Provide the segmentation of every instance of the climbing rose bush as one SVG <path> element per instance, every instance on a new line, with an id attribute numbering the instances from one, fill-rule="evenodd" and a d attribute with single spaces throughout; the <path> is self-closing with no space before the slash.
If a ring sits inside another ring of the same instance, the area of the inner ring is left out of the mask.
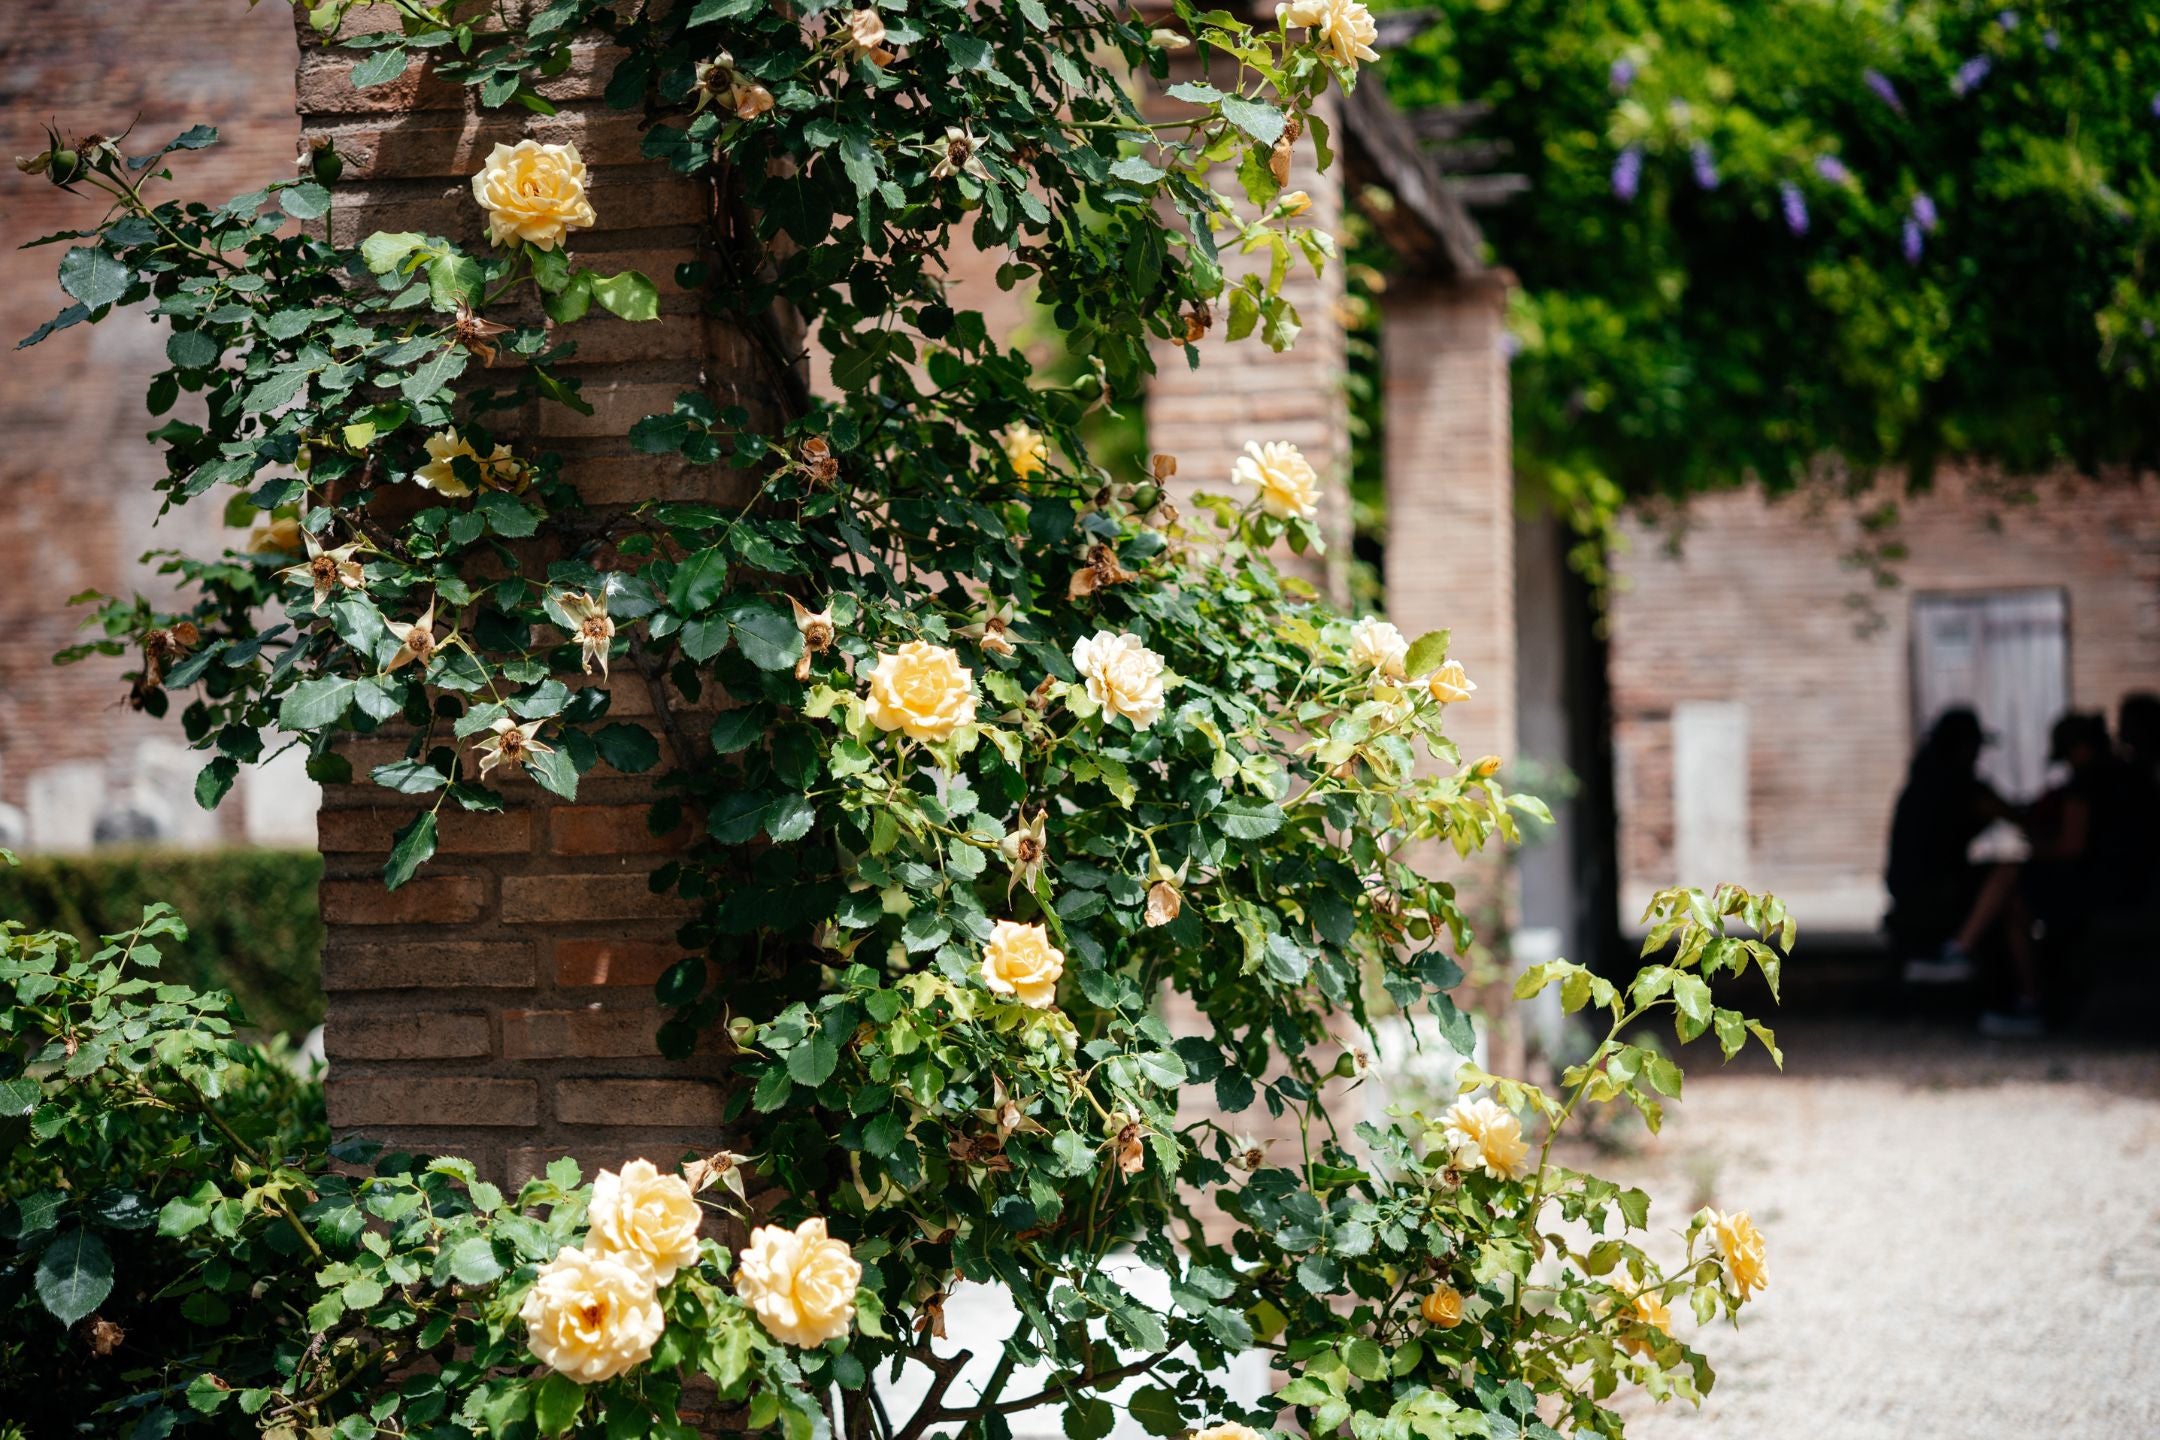
<path id="1" fill-rule="evenodd" d="M 490 154 L 465 201 L 480 248 L 417 230 L 326 242 L 342 160 L 322 144 L 302 174 L 213 207 L 145 194 L 207 131 L 152 149 L 57 137 L 25 167 L 110 206 L 60 257 L 68 305 L 40 335 L 139 305 L 171 331 L 149 409 L 196 403 L 156 431 L 168 504 L 215 502 L 258 538 L 218 556 L 165 556 L 184 608 L 102 600 L 86 652 L 140 653 L 132 702 L 178 719 L 206 756 L 197 796 L 215 805 L 248 762 L 295 745 L 324 782 L 371 782 L 406 811 L 383 872 L 398 887 L 433 859 L 439 814 L 575 795 L 595 770 L 655 777 L 654 831 L 697 837 L 651 880 L 686 906 L 661 1048 L 731 1047 L 727 1149 L 583 1177 L 568 1161 L 508 1197 L 464 1160 L 373 1157 L 355 1179 L 306 1143 L 260 1147 L 206 1191 L 144 1197 L 165 1239 L 240 1293 L 289 1296 L 279 1328 L 211 1318 L 104 1403 L 154 1432 L 686 1435 L 691 1381 L 791 1439 L 919 1440 L 935 1426 L 1003 1440 L 1016 1413 L 1051 1406 L 1073 1440 L 1102 1440 L 1121 1407 L 1152 1434 L 1619 1434 L 1618 1387 L 1692 1399 L 1712 1373 L 1645 1301 L 1729 1315 L 1762 1281 L 1762 1246 L 1740 1216 L 1690 1228 L 1684 1253 L 1645 1243 L 1649 1198 L 1558 1162 L 1554 1140 L 1584 1105 L 1631 1104 L 1655 1127 L 1681 1076 L 1641 1022 L 1670 1012 L 1680 1041 L 1775 1045 L 1709 984 L 1755 967 L 1774 982 L 1793 927 L 1778 901 L 1730 886 L 1656 897 L 1644 969 L 1624 986 L 1558 961 L 1521 978 L 1605 1019 L 1605 1037 L 1550 1087 L 1460 1064 L 1444 1110 L 1349 1126 L 1383 1013 L 1418 1045 L 1477 1050 L 1456 991 L 1475 937 L 1435 857 L 1513 843 L 1542 808 L 1448 738 L 1446 709 L 1476 695 L 1449 639 L 1341 615 L 1282 562 L 1318 548 L 1323 479 L 1295 446 L 1257 434 L 1229 474 L 1125 473 L 1092 457 L 1085 428 L 1212 332 L 1285 348 L 1300 328 L 1282 282 L 1335 256 L 1287 175 L 1334 159 L 1321 97 L 1355 83 L 1376 31 L 1356 0 L 1294 5 L 1261 27 L 1180 5 L 1155 29 L 1071 0 L 832 9 L 550 0 L 502 31 L 399 0 L 400 27 L 354 35 L 356 85 L 385 84 L 419 59 L 490 106 L 543 112 L 576 44 L 605 46 L 609 101 L 645 115 L 645 155 L 710 183 L 727 220 L 665 299 L 650 278 L 581 264 L 593 177 L 573 148 L 520 141 Z M 588 508 L 561 456 L 495 425 L 532 407 L 588 408 L 568 362 L 592 308 L 644 323 L 667 305 L 699 308 L 748 342 L 737 407 L 692 390 L 630 431 L 635 451 L 710 482 L 708 498 Z M 82 1017 L 136 992 L 29 941 L 14 976 L 8 1106 L 69 1106 Z M 1067 354 L 1049 374 L 950 302 L 941 261 L 962 234 L 1044 300 Z M 65 1233 L 15 1226 L 23 1262 L 62 1267 L 101 1214 L 73 1179 L 31 1198 Z M 945 1336 L 947 1304 L 968 1283 L 1005 1289 L 1020 1318 L 1010 1336 Z M 1230 1360 L 1258 1350 L 1281 1374 L 1263 1398 L 1229 1392 Z M 910 1370 L 923 1385 L 912 1414 L 888 1414 L 881 1387 Z M 830 387 L 809 391 L 797 321 L 829 360 Z M 89 1286 L 37 1318 L 90 1324 Z M 954 1385 L 982 1348 L 996 1353 L 979 1390 Z M 356 736 L 396 756 L 355 775 Z M 610 718 L 624 684 L 650 723 Z M 335 33 L 350 6 L 331 0 L 308 14 Z"/>

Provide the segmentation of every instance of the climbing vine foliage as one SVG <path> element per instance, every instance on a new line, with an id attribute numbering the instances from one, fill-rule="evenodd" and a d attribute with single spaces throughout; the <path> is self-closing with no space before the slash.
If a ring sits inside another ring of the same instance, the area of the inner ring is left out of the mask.
<path id="1" fill-rule="evenodd" d="M 148 404 L 160 424 L 168 504 L 221 504 L 250 540 L 221 555 L 169 555 L 188 608 L 100 599 L 94 651 L 138 654 L 134 702 L 179 718 L 207 757 L 198 795 L 214 805 L 248 762 L 297 744 L 317 778 L 409 797 L 384 879 L 396 887 L 429 863 L 444 806 L 487 811 L 612 773 L 654 777 L 654 831 L 698 837 L 652 881 L 688 905 L 662 1048 L 725 1043 L 736 1076 L 727 1149 L 584 1177 L 568 1163 L 509 1195 L 457 1160 L 326 1154 L 302 1132 L 255 1136 L 225 1116 L 227 1067 L 247 1064 L 216 1007 L 127 977 L 166 916 L 86 962 L 53 937 L 9 936 L 6 1104 L 35 1144 L 70 1134 L 67 1106 L 174 1111 L 230 1170 L 141 1203 L 212 1295 L 106 1393 L 153 1434 L 677 1435 L 698 1393 L 792 1439 L 1010 1434 L 1013 1415 L 1052 1406 L 1073 1440 L 1102 1440 L 1123 1414 L 1153 1435 L 1284 1426 L 1371 1437 L 1620 1433 L 1616 1389 L 1695 1398 L 1711 1378 L 1671 1311 L 1729 1315 L 1765 1277 L 1748 1219 L 1707 1211 L 1650 1240 L 1647 1196 L 1565 1167 L 1552 1142 L 1582 1105 L 1632 1104 L 1655 1126 L 1681 1074 L 1637 1024 L 1655 1011 L 1731 1053 L 1770 1034 L 1713 1000 L 1709 982 L 1755 966 L 1773 983 L 1793 929 L 1779 902 L 1730 887 L 1658 897 L 1649 966 L 1624 989 L 1565 963 L 1523 977 L 1610 1021 L 1605 1038 L 1549 1088 L 1463 1065 L 1446 1093 L 1355 1124 L 1382 1010 L 1411 1045 L 1474 1054 L 1473 1024 L 1452 998 L 1472 936 L 1438 860 L 1510 841 L 1541 807 L 1449 741 L 1444 717 L 1476 694 L 1448 639 L 1339 615 L 1277 560 L 1317 546 L 1321 479 L 1294 447 L 1257 434 L 1230 476 L 1111 472 L 1089 459 L 1081 428 L 1211 331 L 1287 347 L 1299 329 L 1282 281 L 1334 256 L 1287 181 L 1294 155 L 1330 163 L 1322 99 L 1372 57 L 1373 22 L 1355 0 L 1298 0 L 1263 27 L 1180 3 L 1158 28 L 1079 0 L 829 10 L 730 0 L 648 6 L 553 0 L 506 30 L 397 0 L 398 27 L 351 36 L 362 87 L 425 63 L 488 106 L 549 115 L 552 78 L 599 64 L 611 104 L 643 113 L 644 153 L 708 187 L 708 246 L 662 281 L 580 259 L 598 194 L 574 144 L 498 145 L 439 228 L 336 242 L 341 155 L 317 147 L 300 175 L 211 208 L 148 194 L 210 131 L 155 146 L 60 134 L 24 165 L 110 209 L 61 243 L 62 328 L 138 307 L 170 331 Z M 577 350 L 603 312 L 632 325 L 695 311 L 743 341 L 729 391 L 690 390 L 630 431 L 656 477 L 700 476 L 702 499 L 590 506 L 528 415 L 582 410 Z M 1047 306 L 1081 378 L 1053 384 L 946 293 L 945 261 L 965 239 Z M 13 1228 L 23 1265 L 64 1266 L 104 1224 L 72 1179 Z M 963 1283 L 1004 1288 L 1019 1316 L 1010 1336 L 946 1335 L 945 1310 Z M 287 1321 L 219 1323 L 226 1294 L 281 1297 Z M 1231 1360 L 1258 1351 L 1283 1388 L 1232 1394 Z M 704 1208 L 760 1222 L 728 1246 L 698 1235 Z M 45 1309 L 94 1330 L 93 1283 Z M 308 14 L 329 35 L 348 19 L 336 0 Z"/>

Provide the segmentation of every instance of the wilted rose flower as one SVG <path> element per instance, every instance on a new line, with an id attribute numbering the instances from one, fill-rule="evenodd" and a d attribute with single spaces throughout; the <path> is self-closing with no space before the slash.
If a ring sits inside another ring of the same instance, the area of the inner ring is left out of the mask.
<path id="1" fill-rule="evenodd" d="M 866 7 L 853 12 L 848 21 L 847 53 L 850 59 L 860 59 L 881 67 L 890 64 L 895 57 L 892 51 L 886 48 L 887 30 L 882 18 L 875 9 Z"/>
<path id="2" fill-rule="evenodd" d="M 747 121 L 755 119 L 774 109 L 775 100 L 768 89 L 756 81 L 738 78 L 731 89 L 729 96 L 729 105 L 739 119 Z"/>
<path id="3" fill-rule="evenodd" d="M 307 558 L 304 563 L 278 572 L 279 579 L 306 581 L 313 589 L 313 604 L 318 610 L 325 604 L 334 590 L 340 587 L 357 590 L 366 588 L 362 565 L 353 558 L 358 547 L 355 542 L 331 549 L 324 549 L 312 534 L 303 532 Z"/>
<path id="4" fill-rule="evenodd" d="M 439 639 L 434 632 L 435 618 L 435 605 L 433 600 L 417 621 L 409 624 L 386 620 L 386 628 L 399 642 L 399 648 L 387 666 L 385 673 L 393 672 L 408 663 L 416 663 L 425 669 L 433 657 L 439 645 Z"/>
<path id="5" fill-rule="evenodd" d="M 607 612 L 605 596 L 595 596 L 586 592 L 571 592 L 563 595 L 558 602 L 573 624 L 573 637 L 581 647 L 583 673 L 590 674 L 596 662 L 604 678 L 608 678 L 609 653 L 616 634 L 616 624 Z"/>
<path id="6" fill-rule="evenodd" d="M 947 179 L 957 174 L 964 174 L 978 181 L 988 181 L 989 173 L 978 153 L 978 142 L 969 130 L 961 127 L 947 127 L 942 140 L 933 144 L 931 148 L 940 157 L 930 171 L 932 178 Z"/>
<path id="7" fill-rule="evenodd" d="M 1009 995 L 1030 1008 L 1047 1009 L 1055 1002 L 1056 986 L 1064 971 L 1064 955 L 1049 942 L 1047 930 L 1041 924 L 997 921 L 983 950 L 980 972 L 986 986 L 996 994 Z"/>
<path id="8" fill-rule="evenodd" d="M 602 1169 L 594 1183 L 588 1211 L 589 1230 L 585 1250 L 647 1269 L 656 1286 L 667 1286 L 681 1268 L 696 1264 L 699 1252 L 700 1212 L 689 1182 L 679 1175 L 663 1174 L 650 1161 L 639 1159 L 626 1163 L 619 1172 Z"/>
<path id="9" fill-rule="evenodd" d="M 519 724 L 504 716 L 495 720 L 490 727 L 492 734 L 472 747 L 481 754 L 480 774 L 484 777 L 499 766 L 524 764 L 534 753 L 553 753 L 553 747 L 540 743 L 536 737 L 544 721 L 534 720 Z"/>
<path id="10" fill-rule="evenodd" d="M 735 1290 L 769 1333 L 786 1344 L 809 1348 L 846 1335 L 852 1323 L 863 1269 L 845 1242 L 829 1237 L 824 1218 L 812 1217 L 791 1230 L 777 1225 L 754 1228 L 738 1261 Z"/>
<path id="11" fill-rule="evenodd" d="M 1021 816 L 1013 829 L 1004 836 L 998 848 L 1012 870 L 1008 885 L 1008 898 L 1015 888 L 1033 888 L 1047 861 L 1047 848 L 1045 836 L 1047 809 L 1038 809 L 1032 818 Z"/>
<path id="12" fill-rule="evenodd" d="M 518 1312 L 528 1331 L 527 1344 L 541 1362 L 581 1383 L 594 1383 L 615 1377 L 648 1360 L 665 1324 L 651 1273 L 615 1257 L 563 1247 L 549 1264 L 544 1265 Z"/>
<path id="13" fill-rule="evenodd" d="M 802 651 L 795 668 L 795 679 L 806 682 L 810 675 L 813 656 L 832 647 L 836 633 L 836 627 L 830 607 L 812 611 L 799 600 L 790 595 L 796 627 L 802 639 Z"/>
<path id="14" fill-rule="evenodd" d="M 497 143 L 472 181 L 473 196 L 487 213 L 489 239 L 498 246 L 524 242 L 546 252 L 556 249 L 572 229 L 588 228 L 595 223 L 595 213 L 586 195 L 587 171 L 574 144 L 546 144 L 526 138 L 514 146 Z"/>
<path id="15" fill-rule="evenodd" d="M 882 653 L 868 676 L 869 690 L 864 714 L 883 731 L 900 730 L 916 740 L 943 741 L 975 719 L 976 704 L 971 671 L 961 665 L 954 650 L 921 641 L 909 641 L 894 652 Z"/>
<path id="16" fill-rule="evenodd" d="M 1181 912 L 1182 898 L 1176 886 L 1166 878 L 1155 882 L 1147 891 L 1143 922 L 1151 929 L 1171 924 Z"/>

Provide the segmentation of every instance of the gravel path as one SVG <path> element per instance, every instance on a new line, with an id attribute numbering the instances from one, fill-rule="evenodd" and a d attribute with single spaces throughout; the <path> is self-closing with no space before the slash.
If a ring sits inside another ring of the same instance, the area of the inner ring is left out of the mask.
<path id="1" fill-rule="evenodd" d="M 1653 1223 L 1674 1228 L 1700 1203 L 1750 1210 L 1767 1237 L 1772 1280 L 1736 1332 L 1718 1326 L 1694 1336 L 1720 1373 L 1702 1409 L 1645 1407 L 1629 1431 L 1638 1440 L 1913 1440 L 2026 1435 L 2160 1436 L 2160 1055 L 2047 1041 L 2023 1045 L 1978 1041 L 1959 1029 L 1857 1022 L 1779 1027 L 1790 1070 L 1781 1078 L 1765 1064 L 1717 1070 L 1714 1053 L 1692 1059 L 1685 1100 L 1658 1136 L 1592 1163 L 1653 1191 Z"/>

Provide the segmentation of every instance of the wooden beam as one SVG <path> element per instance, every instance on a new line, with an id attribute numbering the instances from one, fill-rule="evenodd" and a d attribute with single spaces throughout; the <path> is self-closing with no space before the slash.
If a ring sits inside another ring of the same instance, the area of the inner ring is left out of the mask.
<path id="1" fill-rule="evenodd" d="M 1443 182 L 1451 194 L 1464 206 L 1472 208 L 1487 208 L 1503 203 L 1508 199 L 1531 189 L 1531 181 L 1526 175 L 1501 173 L 1450 177 Z"/>
<path id="2" fill-rule="evenodd" d="M 1342 122 L 1351 193 L 1396 251 L 1446 274 L 1467 277 L 1483 271 L 1482 237 L 1460 198 L 1451 192 L 1432 157 L 1424 152 L 1403 113 L 1390 104 L 1378 75 L 1369 69 L 1343 101 Z M 1377 187 L 1387 196 L 1386 203 L 1375 203 L 1359 194 L 1366 187 Z"/>

